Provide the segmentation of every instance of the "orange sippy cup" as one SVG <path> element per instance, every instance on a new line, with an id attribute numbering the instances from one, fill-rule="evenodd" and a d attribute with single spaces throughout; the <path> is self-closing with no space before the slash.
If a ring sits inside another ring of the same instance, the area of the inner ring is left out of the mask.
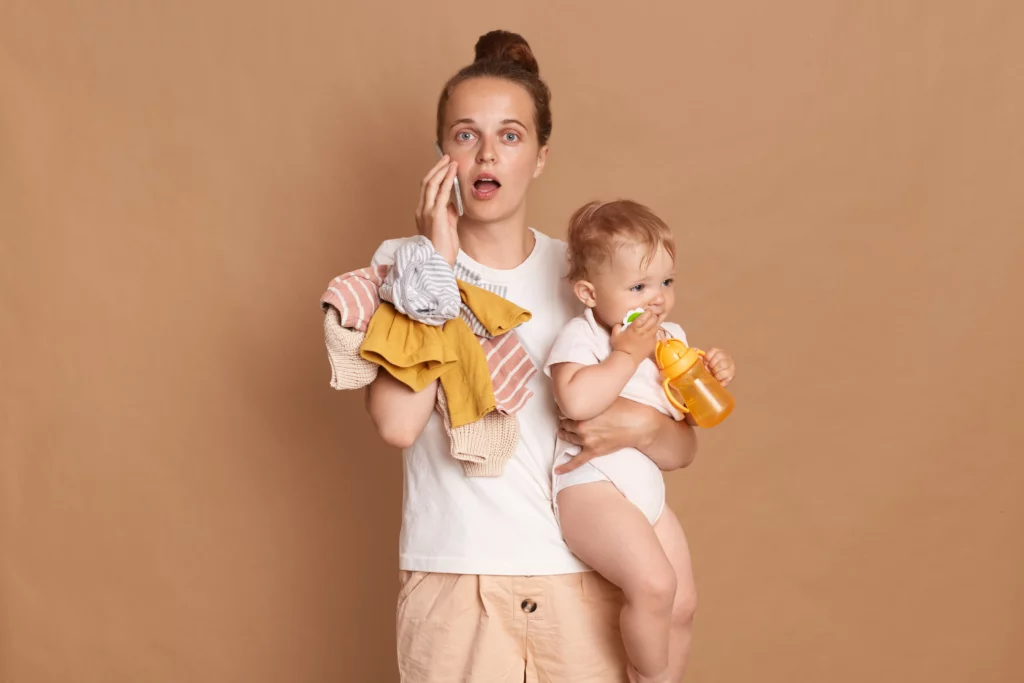
<path id="1" fill-rule="evenodd" d="M 655 351 L 655 360 L 664 377 L 663 388 L 670 402 L 683 413 L 690 413 L 698 427 L 709 428 L 718 425 L 732 412 L 736 401 L 706 368 L 702 358 L 705 354 L 699 349 L 687 347 L 681 340 L 674 339 L 658 340 Z M 677 394 L 682 400 L 677 399 Z"/>

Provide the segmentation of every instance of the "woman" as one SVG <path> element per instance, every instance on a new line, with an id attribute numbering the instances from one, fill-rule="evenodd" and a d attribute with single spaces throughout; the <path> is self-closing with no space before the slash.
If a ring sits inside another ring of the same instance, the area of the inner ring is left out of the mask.
<path id="1" fill-rule="evenodd" d="M 399 667 L 403 681 L 508 681 L 609 682 L 626 681 L 626 663 L 618 627 L 620 592 L 571 554 L 563 541 L 552 510 L 551 489 L 556 433 L 584 448 L 571 465 L 625 447 L 635 447 L 669 470 L 688 465 L 697 451 L 693 429 L 645 406 L 622 399 L 600 417 L 583 423 L 559 422 L 549 380 L 540 372 L 530 381 L 534 396 L 518 414 L 521 435 L 517 449 L 502 477 L 467 477 L 451 454 L 441 418 L 434 410 L 437 384 L 417 393 L 382 372 L 367 391 L 367 409 L 383 440 L 404 450 L 405 489 L 400 550 L 401 587 L 397 613 Z M 527 190 L 544 169 L 552 126 L 549 93 L 527 42 L 517 35 L 496 30 L 477 41 L 475 61 L 456 74 L 443 89 L 437 110 L 437 137 L 445 155 L 423 179 L 416 215 L 418 229 L 449 262 L 502 289 L 506 298 L 531 312 L 533 318 L 516 331 L 536 366 L 542 367 L 558 330 L 581 311 L 566 281 L 566 245 L 526 226 Z M 672 633 L 672 681 L 681 678 L 694 608 L 694 591 L 686 543 L 668 549 L 687 570 L 679 577 Z M 376 252 L 374 264 L 389 264 L 401 240 L 389 240 Z M 466 210 L 461 218 L 448 200 L 457 175 Z"/>

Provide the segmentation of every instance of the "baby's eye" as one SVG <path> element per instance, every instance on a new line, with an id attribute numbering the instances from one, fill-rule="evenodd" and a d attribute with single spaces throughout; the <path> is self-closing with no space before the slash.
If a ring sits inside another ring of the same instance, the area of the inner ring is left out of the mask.
<path id="1" fill-rule="evenodd" d="M 669 287 L 673 285 L 674 283 L 674 278 L 668 278 L 662 283 L 664 287 Z"/>
<path id="2" fill-rule="evenodd" d="M 645 289 L 645 285 L 641 283 L 642 284 L 637 284 L 631 287 L 629 291 L 636 292 L 640 292 L 644 290 Z"/>
<path id="3" fill-rule="evenodd" d="M 506 142 L 517 142 L 519 139 L 519 134 L 510 131 L 505 133 L 503 137 Z"/>

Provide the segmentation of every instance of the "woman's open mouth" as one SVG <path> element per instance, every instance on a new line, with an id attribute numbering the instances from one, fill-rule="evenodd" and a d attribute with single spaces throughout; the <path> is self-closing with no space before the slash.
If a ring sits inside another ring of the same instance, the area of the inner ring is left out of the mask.
<path id="1" fill-rule="evenodd" d="M 502 185 L 493 174 L 485 173 L 478 176 L 472 186 L 472 194 L 475 199 L 483 201 L 494 198 Z"/>

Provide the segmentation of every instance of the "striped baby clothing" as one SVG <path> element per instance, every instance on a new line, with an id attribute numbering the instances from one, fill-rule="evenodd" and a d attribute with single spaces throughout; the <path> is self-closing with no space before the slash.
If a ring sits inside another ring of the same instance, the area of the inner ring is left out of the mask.
<path id="1" fill-rule="evenodd" d="M 379 289 L 379 299 L 392 303 L 397 311 L 412 320 L 434 326 L 441 326 L 447 321 L 459 317 L 461 310 L 461 302 L 453 269 L 442 256 L 435 251 L 430 240 L 423 236 L 418 236 L 402 246 L 395 252 L 395 263 L 388 272 Z"/>

